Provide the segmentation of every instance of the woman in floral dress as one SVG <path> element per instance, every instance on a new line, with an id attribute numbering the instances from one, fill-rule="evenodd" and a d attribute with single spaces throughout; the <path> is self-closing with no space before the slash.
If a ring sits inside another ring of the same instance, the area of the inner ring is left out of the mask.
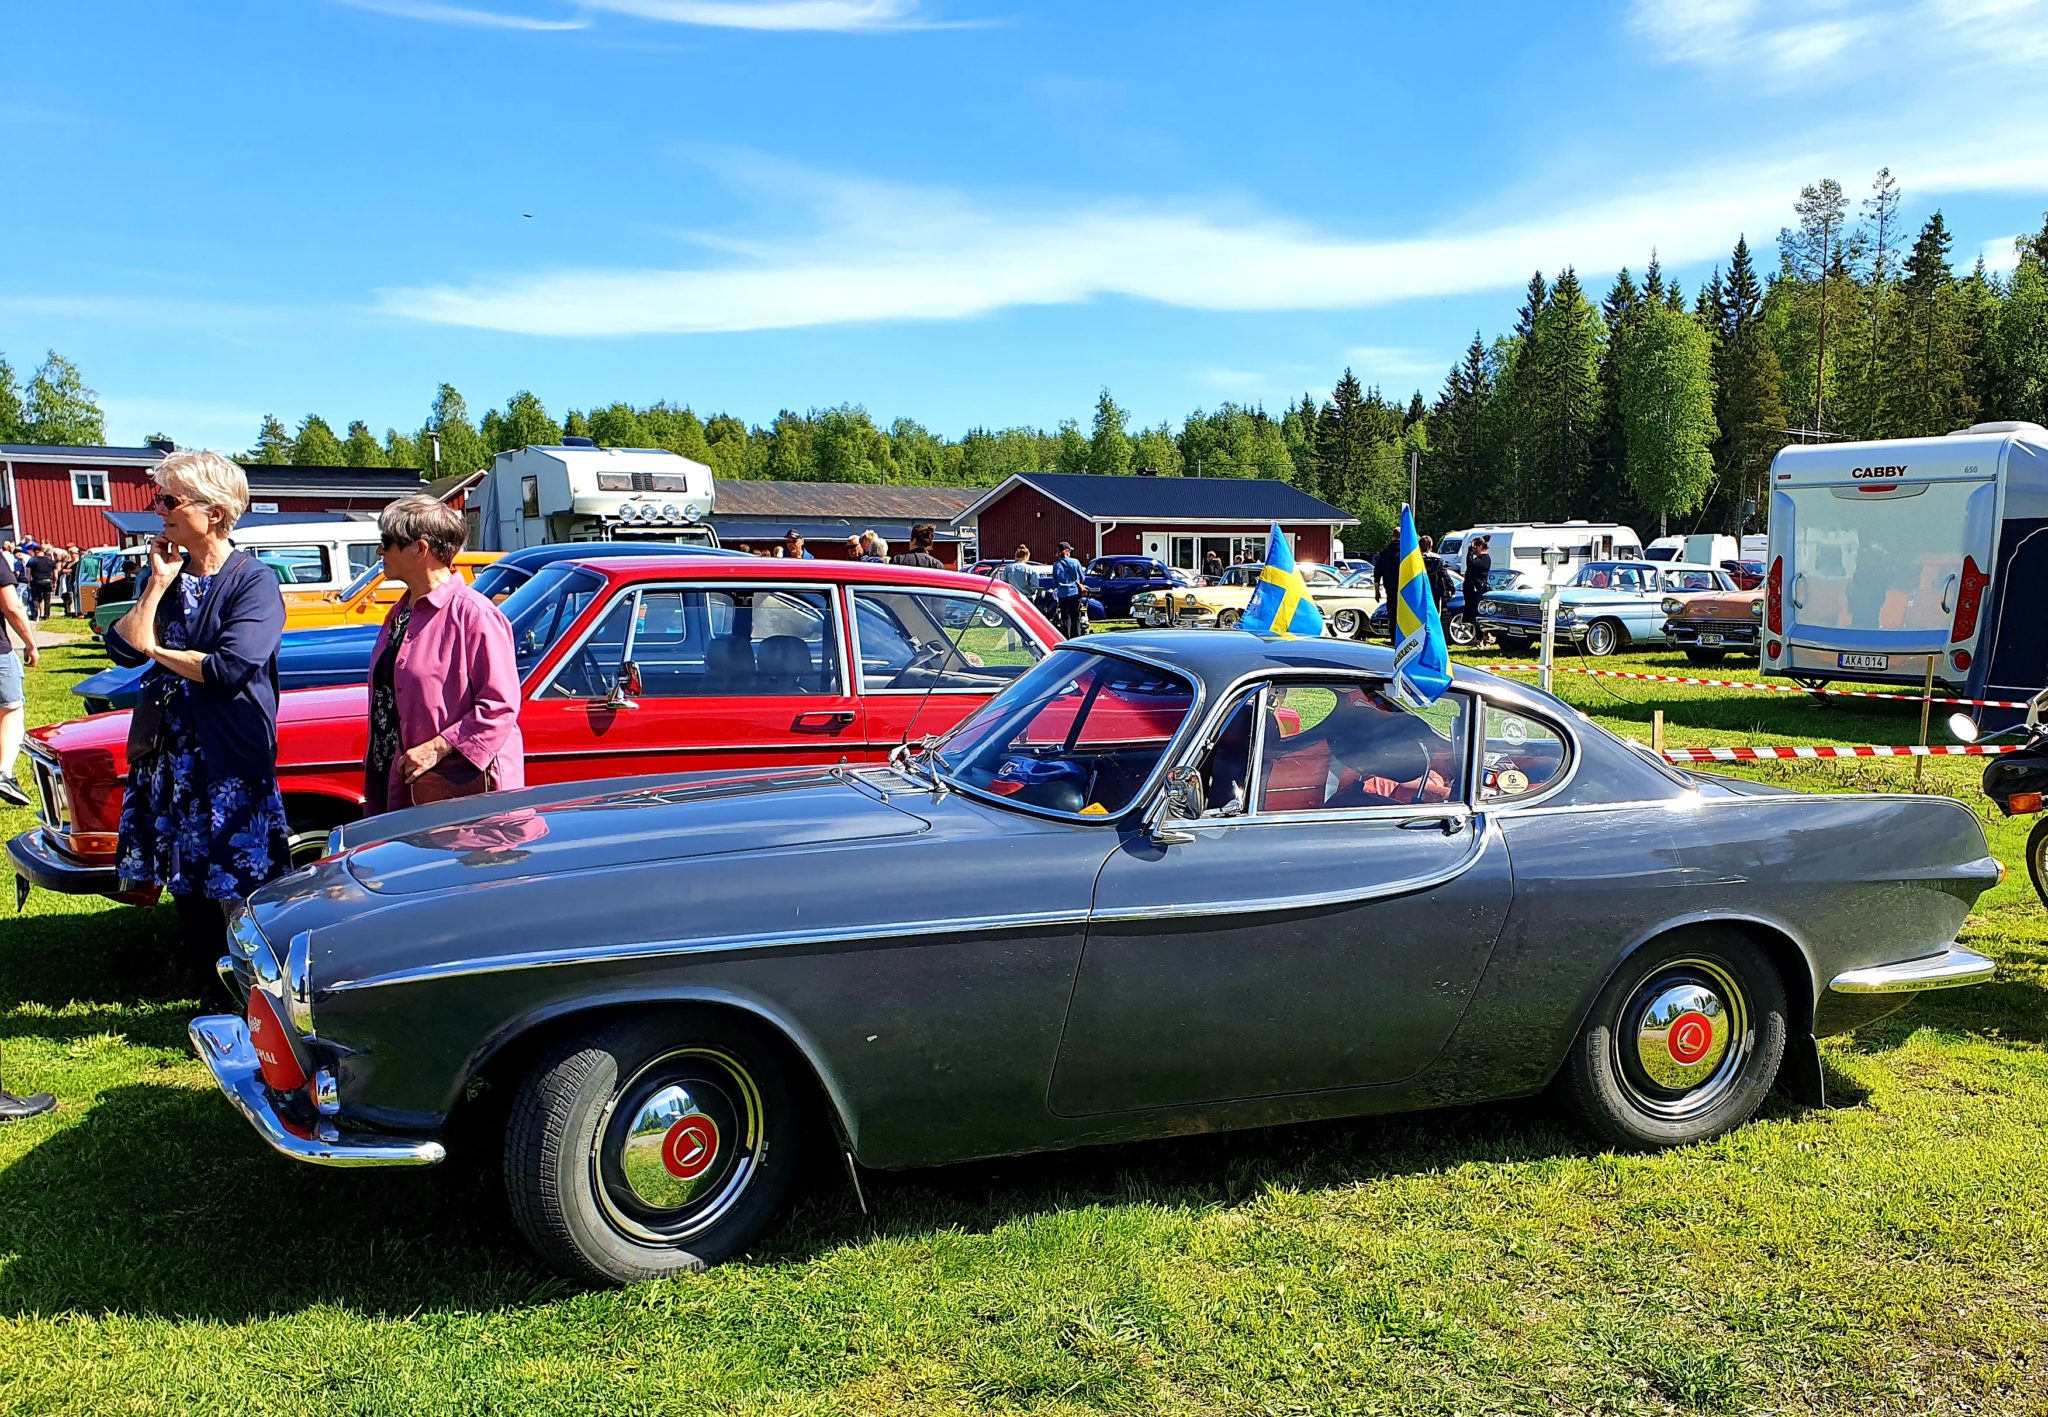
<path id="1" fill-rule="evenodd" d="M 225 949 L 226 908 L 290 867 L 289 834 L 276 775 L 277 650 L 284 623 L 282 595 L 275 574 L 249 554 L 231 548 L 229 533 L 250 502 L 246 479 L 237 465 L 211 452 L 178 452 L 166 458 L 153 474 L 161 490 L 151 506 L 163 518 L 164 534 L 152 543 L 148 579 L 135 606 L 106 636 L 110 656 L 121 665 L 151 665 L 141 684 L 138 722 L 148 724 L 151 704 L 159 706 L 158 729 L 147 744 L 131 741 L 130 773 L 120 818 L 118 871 L 125 880 L 158 883 L 175 902 L 188 956 L 211 963 Z"/>

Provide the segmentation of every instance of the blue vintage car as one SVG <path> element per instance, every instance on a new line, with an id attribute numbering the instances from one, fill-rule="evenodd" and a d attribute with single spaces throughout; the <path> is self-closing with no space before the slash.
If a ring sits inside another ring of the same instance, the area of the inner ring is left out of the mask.
<path id="1" fill-rule="evenodd" d="M 1446 632 L 1449 643 L 1459 647 L 1469 647 L 1477 643 L 1478 633 L 1471 618 L 1465 615 L 1465 600 L 1461 586 L 1452 591 L 1444 610 L 1447 617 Z M 1496 569 L 1489 574 L 1489 589 L 1494 591 L 1518 588 L 1525 583 L 1524 573 L 1509 569 Z M 1370 634 L 1373 639 L 1391 639 L 1389 608 L 1383 604 L 1373 612 L 1370 622 Z M 1371 585 L 1372 570 L 1368 567 L 1347 578 L 1344 585 Z"/>
<path id="2" fill-rule="evenodd" d="M 900 746 L 888 763 L 567 783 L 414 808 L 342 827 L 325 859 L 262 887 L 232 917 L 226 971 L 245 1007 L 191 1023 L 199 1056 L 266 1144 L 296 1161 L 349 1168 L 495 1156 L 516 1222 L 543 1256 L 582 1281 L 622 1283 L 698 1269 L 747 1251 L 802 1184 L 848 1164 L 892 1168 L 1554 1092 L 1602 1145 L 1641 1149 L 1704 1142 L 1746 1122 L 1774 1086 L 1821 1101 L 1819 1037 L 1869 1024 L 1924 990 L 1985 980 L 1995 966 L 1954 942 L 1974 902 L 2001 874 L 1972 809 L 1947 797 L 1800 792 L 1676 771 L 1534 688 L 1461 667 L 1443 698 L 1413 712 L 1390 695 L 1391 651 L 1348 640 L 1169 630 L 1096 636 L 1061 645 L 939 740 Z M 383 1223 L 406 1223 L 394 1190 Z"/>
<path id="3" fill-rule="evenodd" d="M 368 624 L 290 631 L 281 636 L 278 661 L 280 689 L 287 690 L 366 683 L 380 624 Z M 478 591 L 499 602 L 548 564 L 581 556 L 690 555 L 738 556 L 745 553 L 706 547 L 626 540 L 622 542 L 550 544 L 509 552 L 481 570 L 473 583 Z M 144 669 L 115 666 L 73 684 L 72 691 L 83 699 L 88 714 L 133 706 Z M 381 563 L 369 567 L 340 596 L 351 600 L 372 576 L 382 575 Z"/>
<path id="4" fill-rule="evenodd" d="M 1664 627 L 1670 612 L 1664 607 L 1665 598 L 1734 590 L 1734 582 L 1725 571 L 1699 564 L 1638 561 L 1598 561 L 1586 563 L 1572 582 L 1559 589 L 1555 632 L 1557 641 L 1576 644 L 1588 655 L 1605 657 L 1632 645 L 1661 645 L 1669 642 Z M 1488 593 L 1479 606 L 1479 624 L 1508 654 L 1525 655 L 1542 633 L 1541 586 Z"/>

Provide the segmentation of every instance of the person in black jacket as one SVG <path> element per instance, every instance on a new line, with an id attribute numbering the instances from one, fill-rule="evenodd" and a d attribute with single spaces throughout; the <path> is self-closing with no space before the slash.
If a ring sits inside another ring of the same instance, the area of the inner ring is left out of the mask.
<path id="1" fill-rule="evenodd" d="M 182 936 L 195 963 L 211 964 L 225 948 L 225 908 L 289 868 L 289 835 L 276 773 L 277 653 L 286 615 L 277 578 L 260 560 L 229 545 L 229 532 L 250 503 L 246 479 L 240 467 L 214 452 L 180 451 L 165 458 L 152 474 L 161 489 L 151 506 L 163 519 L 163 534 L 151 543 L 149 576 L 135 605 L 105 636 L 109 655 L 118 665 L 150 665 L 139 686 L 129 774 L 119 824 L 117 868 L 123 880 L 160 885 L 176 903 Z"/>
<path id="2" fill-rule="evenodd" d="M 1472 541 L 1466 552 L 1463 577 L 1464 615 L 1474 631 L 1473 644 L 1478 643 L 1478 611 L 1480 602 L 1489 587 L 1492 564 L 1487 537 L 1479 537 Z"/>
<path id="3" fill-rule="evenodd" d="M 936 534 L 935 523 L 923 523 L 912 526 L 908 551 L 895 555 L 892 559 L 893 564 L 943 570 L 943 563 L 930 552 Z"/>

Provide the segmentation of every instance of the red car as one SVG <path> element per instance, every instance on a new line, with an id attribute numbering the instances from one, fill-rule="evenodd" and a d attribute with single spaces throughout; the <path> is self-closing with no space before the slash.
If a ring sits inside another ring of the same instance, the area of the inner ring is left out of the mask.
<path id="1" fill-rule="evenodd" d="M 1005 584 L 985 577 L 868 563 L 648 556 L 606 559 L 594 549 L 593 558 L 548 565 L 500 606 L 512 622 L 525 699 L 520 716 L 530 785 L 652 774 L 879 761 L 905 740 L 945 731 L 1041 658 L 1061 637 L 1046 619 Z M 115 711 L 31 731 L 28 746 L 43 805 L 41 824 L 8 843 L 20 896 L 32 885 L 144 903 L 155 899 L 154 886 L 124 890 L 114 870 L 129 715 Z M 318 858 L 331 829 L 362 815 L 367 689 L 359 686 L 288 691 L 279 703 L 279 776 L 298 862 Z"/>
<path id="2" fill-rule="evenodd" d="M 1734 581 L 1738 590 L 1751 590 L 1761 586 L 1765 577 L 1767 568 L 1762 561 L 1725 560 L 1720 563 L 1720 568 L 1728 573 Z"/>

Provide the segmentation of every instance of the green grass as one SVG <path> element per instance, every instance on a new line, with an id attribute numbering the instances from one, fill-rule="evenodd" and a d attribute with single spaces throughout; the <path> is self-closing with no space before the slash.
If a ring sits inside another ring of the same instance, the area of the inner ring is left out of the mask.
<path id="1" fill-rule="evenodd" d="M 40 895 L 0 929 L 0 1031 L 9 1083 L 58 1093 L 55 1115 L 0 1129 L 0 1409 L 28 1412 L 1542 1412 L 2048 1412 L 2048 996 L 2048 919 L 2019 871 L 1982 901 L 1963 938 L 2002 963 L 1993 985 L 1929 997 L 1863 1035 L 1823 1047 L 1835 1107 L 1817 1112 L 1775 1099 L 1757 1122 L 1716 1143 L 1648 1157 L 1606 1154 L 1538 1103 L 1219 1136 L 867 1178 L 868 1216 L 830 1166 L 766 1249 L 709 1275 L 617 1293 L 576 1293 L 529 1260 L 486 1181 L 462 1167 L 420 1173 L 312 1171 L 269 1156 L 213 1089 L 184 1043 L 183 1022 L 205 999 L 168 959 L 169 918 Z M 1912 742 L 1916 709 L 1560 677 L 1562 693 L 1606 725 L 1647 738 L 1650 708 L 1667 709 L 1670 742 Z M 1754 774 L 1824 790 L 1911 787 L 1911 762 L 1760 766 Z M 94 651 L 52 650 L 30 680 L 39 722 L 69 712 L 64 685 L 103 662 Z M 1976 804 L 1977 761 L 1932 762 L 1927 786 Z M 1988 822 L 1994 847 L 2016 869 L 2026 823 Z M 1652 654 L 1609 664 L 1686 673 L 1677 655 Z"/>

